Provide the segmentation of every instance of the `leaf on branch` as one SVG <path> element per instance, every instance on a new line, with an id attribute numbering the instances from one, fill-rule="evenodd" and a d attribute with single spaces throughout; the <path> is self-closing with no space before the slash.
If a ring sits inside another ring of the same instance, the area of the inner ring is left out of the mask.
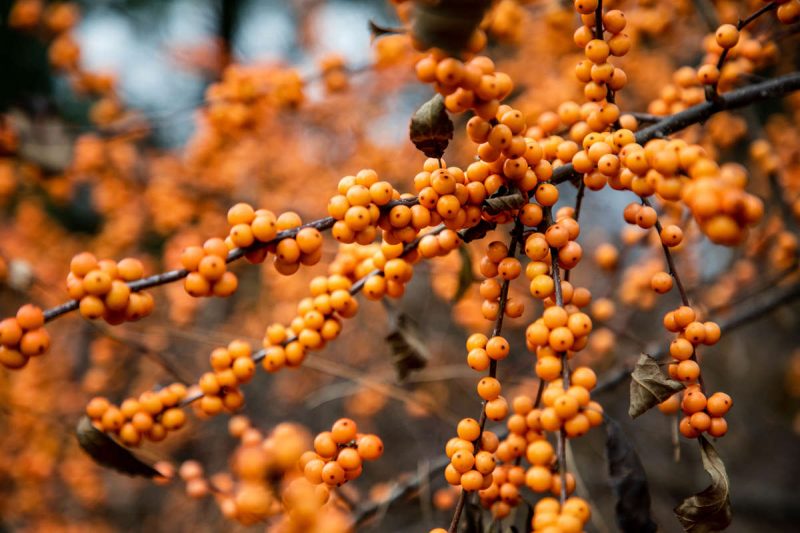
<path id="1" fill-rule="evenodd" d="M 406 314 L 401 312 L 394 322 L 394 326 L 386 338 L 392 352 L 392 361 L 397 374 L 398 380 L 403 381 L 412 370 L 418 370 L 425 367 L 429 358 L 429 353 L 427 347 L 420 339 L 414 324 Z"/>
<path id="2" fill-rule="evenodd" d="M 95 462 L 104 467 L 113 469 L 130 476 L 141 476 L 150 478 L 163 475 L 148 464 L 140 460 L 136 456 L 105 433 L 96 428 L 87 416 L 82 416 L 76 428 L 76 436 L 81 447 Z"/>
<path id="3" fill-rule="evenodd" d="M 377 23 L 372 20 L 369 20 L 368 23 L 370 34 L 372 39 L 380 38 L 385 35 L 403 34 L 408 31 L 404 28 L 394 28 L 386 26 L 381 25 Z"/>
<path id="4" fill-rule="evenodd" d="M 496 228 L 496 223 L 481 219 L 478 224 L 463 231 L 461 234 L 462 241 L 466 243 L 476 240 L 484 238 L 488 233 Z"/>
<path id="5" fill-rule="evenodd" d="M 475 281 L 475 276 L 473 272 L 472 262 L 472 258 L 467 246 L 462 246 L 458 248 L 459 252 L 461 264 L 458 277 L 458 284 L 456 292 L 451 301 L 451 303 L 455 303 L 461 300 Z"/>
<path id="6" fill-rule="evenodd" d="M 487 198 L 484 202 L 486 212 L 492 216 L 501 212 L 519 209 L 525 205 L 527 201 L 521 193 L 517 192 L 517 193 Z"/>
<path id="7" fill-rule="evenodd" d="M 454 56 L 458 56 L 467 45 L 471 37 L 483 18 L 485 11 L 491 4 L 493 0 L 417 0 L 414 4 L 412 27 L 414 37 L 426 48 L 435 47 L 440 48 Z"/>
<path id="8" fill-rule="evenodd" d="M 623 533 L 652 533 L 658 529 L 657 525 L 652 519 L 650 509 L 651 502 L 646 474 L 638 455 L 616 421 L 606 416 L 606 450 L 611 488 L 616 498 L 615 513 L 616 521 L 619 528 Z"/>
<path id="9" fill-rule="evenodd" d="M 447 112 L 444 105 L 443 95 L 437 94 L 421 106 L 413 115 L 410 124 L 410 139 L 418 149 L 428 157 L 441 158 L 451 139 L 453 139 L 454 125 Z"/>
<path id="10" fill-rule="evenodd" d="M 482 516 L 483 515 L 481 506 L 470 499 L 468 499 L 465 508 L 465 516 L 466 526 L 465 533 L 483 533 L 484 531 Z"/>
<path id="11" fill-rule="evenodd" d="M 712 482 L 706 489 L 684 500 L 674 511 L 686 532 L 697 533 L 709 533 L 726 529 L 731 522 L 731 509 L 729 487 L 729 481 L 724 464 L 714 447 L 705 437 L 700 436 L 701 453 L 704 469 L 710 475 Z"/>
<path id="12" fill-rule="evenodd" d="M 631 377 L 629 414 L 632 418 L 636 418 L 651 408 L 667 399 L 675 393 L 683 389 L 684 385 L 665 376 L 656 361 L 649 354 L 641 353 Z"/>

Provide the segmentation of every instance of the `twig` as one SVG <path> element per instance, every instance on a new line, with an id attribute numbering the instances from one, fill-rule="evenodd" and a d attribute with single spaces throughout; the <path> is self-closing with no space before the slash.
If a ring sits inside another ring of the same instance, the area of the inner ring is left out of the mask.
<path id="1" fill-rule="evenodd" d="M 659 136 L 663 137 L 684 129 L 694 124 L 703 122 L 720 111 L 729 110 L 743 107 L 756 102 L 779 97 L 800 89 L 800 72 L 794 72 L 763 82 L 754 84 L 722 94 L 716 99 L 712 101 L 706 101 L 664 118 L 658 122 L 638 131 L 635 136 L 637 143 L 643 144 L 650 140 Z M 556 168 L 550 181 L 554 184 L 559 184 L 570 180 L 578 175 L 574 170 L 572 163 L 567 163 Z"/>
<path id="2" fill-rule="evenodd" d="M 577 190 L 576 201 L 574 213 L 574 219 L 577 223 L 580 217 L 581 209 L 585 192 L 585 183 L 582 179 Z M 570 280 L 571 269 L 567 269 L 565 272 L 564 278 L 565 282 Z"/>
<path id="3" fill-rule="evenodd" d="M 689 306 L 689 300 L 686 292 L 678 274 L 670 249 L 665 243 L 661 242 L 662 247 L 669 269 L 669 273 L 674 279 L 680 295 L 683 305 Z M 656 217 L 655 227 L 660 239 L 660 235 L 663 229 L 659 219 Z M 643 196 L 641 200 L 642 205 L 653 208 L 652 207 L 651 203 Z"/>
<path id="4" fill-rule="evenodd" d="M 498 336 L 501 333 L 510 284 L 510 280 L 504 280 L 501 289 L 498 314 L 492 333 L 492 337 Z M 448 533 L 456 533 L 463 509 L 466 502 L 467 493 L 462 487 L 448 531 Z M 515 257 L 517 247 L 521 240 L 523 231 L 523 225 L 517 217 L 512 233 L 512 236 L 509 247 L 509 257 Z M 487 402 L 485 400 L 481 403 L 482 407 L 479 421 L 480 429 L 480 435 L 477 440 L 473 443 L 477 450 L 480 446 L 480 439 L 483 434 L 487 418 L 485 407 Z M 489 376 L 493 378 L 496 377 L 497 369 L 497 361 L 492 359 L 490 363 Z"/>
<path id="5" fill-rule="evenodd" d="M 734 309 L 731 317 L 720 319 L 718 323 L 723 333 L 728 333 L 745 324 L 750 322 L 753 318 L 760 317 L 773 310 L 800 298 L 800 281 L 791 286 L 769 289 L 759 294 L 753 295 L 753 301 L 743 301 Z M 387 505 L 413 494 L 422 482 L 417 475 L 398 485 L 385 501 L 378 503 L 370 503 L 360 508 L 355 515 L 356 524 L 360 524 L 367 519 L 375 514 L 380 505 Z M 633 365 L 626 365 L 598 383 L 592 392 L 596 394 L 610 391 L 630 377 L 630 373 L 633 369 Z M 430 475 L 440 471 L 449 463 L 449 459 L 446 455 L 442 455 L 431 461 Z M 661 346 L 650 354 L 657 361 L 665 358 L 668 354 L 668 348 Z M 507 428 L 501 427 L 494 432 L 502 439 L 507 433 Z"/>

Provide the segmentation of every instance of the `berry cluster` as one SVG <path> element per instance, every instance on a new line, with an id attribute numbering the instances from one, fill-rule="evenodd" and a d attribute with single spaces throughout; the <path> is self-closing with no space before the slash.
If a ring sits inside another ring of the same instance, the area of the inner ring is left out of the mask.
<path id="1" fill-rule="evenodd" d="M 266 330 L 263 341 L 265 353 L 262 364 L 267 372 L 276 372 L 285 366 L 296 367 L 302 363 L 308 351 L 322 349 L 328 341 L 334 340 L 339 334 L 342 328 L 341 319 L 354 317 L 360 307 L 350 291 L 352 283 L 347 277 L 337 274 L 326 276 L 319 276 L 312 279 L 309 286 L 311 296 L 302 299 L 297 306 L 297 315 L 291 322 L 288 328 L 278 323 L 271 324 Z"/>
<path id="2" fill-rule="evenodd" d="M 133 292 L 128 284 L 142 278 L 144 273 L 143 265 L 138 259 L 126 258 L 118 262 L 107 259 L 98 261 L 94 255 L 88 252 L 83 252 L 71 258 L 70 271 L 67 277 L 67 289 L 69 296 L 78 301 L 81 315 L 88 319 L 102 318 L 110 324 L 117 325 L 127 321 L 134 321 L 146 317 L 152 312 L 154 305 L 152 296 L 145 292 Z"/>
<path id="3" fill-rule="evenodd" d="M 24 304 L 17 312 L 15 317 L 7 318 L 0 321 L 0 364 L 9 369 L 20 369 L 27 365 L 29 358 L 44 354 L 50 348 L 50 336 L 43 326 L 45 321 L 44 315 L 41 309 L 31 304 Z"/>
<path id="4" fill-rule="evenodd" d="M 203 395 L 199 404 L 200 411 L 206 415 L 213 416 L 225 410 L 233 412 L 239 409 L 244 403 L 244 397 L 239 386 L 249 382 L 255 374 L 255 363 L 252 358 L 252 350 L 250 344 L 241 340 L 234 340 L 226 347 L 220 347 L 213 350 L 210 356 L 210 363 L 213 371 L 204 373 L 197 382 Z"/>
<path id="5" fill-rule="evenodd" d="M 340 243 L 357 243 L 364 245 L 370 244 L 375 240 L 382 207 L 399 198 L 399 194 L 387 181 L 379 181 L 377 173 L 370 169 L 363 169 L 355 176 L 345 176 L 338 183 L 338 194 L 333 196 L 328 203 L 328 214 L 336 220 L 332 229 L 332 234 Z M 411 221 L 410 208 L 404 205 L 397 205 L 388 213 L 388 230 L 404 242 L 410 242 L 416 235 L 416 231 L 409 226 Z"/>
<path id="6" fill-rule="evenodd" d="M 531 523 L 532 530 L 536 533 L 580 533 L 591 516 L 591 509 L 588 503 L 581 498 L 573 496 L 562 503 L 551 497 L 541 499 L 534 505 L 534 513 Z M 586 0 L 576 0 L 581 2 Z"/>
<path id="7" fill-rule="evenodd" d="M 625 16 L 620 10 L 609 10 L 602 15 L 602 21 L 596 21 L 594 1 L 578 1 L 574 5 L 584 24 L 576 30 L 573 36 L 575 44 L 584 49 L 585 59 L 578 63 L 575 71 L 577 79 L 584 84 L 584 97 L 591 102 L 613 101 L 609 96 L 623 88 L 627 82 L 627 76 L 624 71 L 608 61 L 611 56 L 622 57 L 630 50 L 632 42 L 629 36 L 623 32 L 627 23 Z M 607 40 L 601 35 L 596 34 L 598 22 L 603 31 L 610 34 Z M 604 131 L 604 127 L 594 131 Z M 615 118 L 608 124 L 616 122 Z M 616 115 L 620 114 L 617 108 Z"/>
<path id="8" fill-rule="evenodd" d="M 678 337 L 673 340 L 670 345 L 670 354 L 675 360 L 669 367 L 670 376 L 684 382 L 691 383 L 699 379 L 700 369 L 695 356 L 696 346 L 700 344 L 713 345 L 719 340 L 721 333 L 719 326 L 713 322 L 697 322 L 695 310 L 688 306 L 682 306 L 672 311 L 666 313 L 664 317 L 664 327 L 671 332 L 678 333 Z"/>
<path id="9" fill-rule="evenodd" d="M 538 424 L 542 430 L 552 432 L 563 429 L 567 437 L 572 438 L 579 437 L 587 433 L 589 429 L 602 423 L 602 408 L 598 403 L 591 400 L 590 392 L 596 385 L 596 375 L 589 367 L 578 367 L 570 373 L 570 387 L 564 391 L 563 384 L 560 380 L 553 380 L 549 382 L 542 395 L 542 403 L 544 407 L 538 417 Z"/>
<path id="10" fill-rule="evenodd" d="M 487 278 L 481 283 L 479 291 L 484 300 L 481 307 L 483 316 L 488 320 L 497 320 L 500 308 L 500 299 L 502 291 L 502 284 L 500 280 L 511 281 L 519 277 L 522 269 L 520 261 L 514 257 L 510 257 L 508 246 L 499 241 L 493 241 L 487 246 L 486 253 L 482 258 L 480 264 L 480 272 Z M 511 318 L 518 318 L 524 313 L 524 304 L 516 299 L 506 298 L 504 309 L 505 315 Z"/>
<path id="11" fill-rule="evenodd" d="M 494 62 L 486 56 L 477 56 L 466 62 L 450 57 L 445 57 L 440 52 L 434 51 L 418 61 L 415 68 L 418 79 L 426 83 L 433 83 L 435 90 L 443 95 L 446 108 L 453 113 L 460 113 L 471 109 L 479 116 L 487 120 L 494 118 L 501 101 L 507 97 L 513 89 L 513 82 L 506 73 L 496 71 Z"/>
<path id="12" fill-rule="evenodd" d="M 102 397 L 93 397 L 86 406 L 86 414 L 99 430 L 118 436 L 121 442 L 128 446 L 138 446 L 144 438 L 156 442 L 163 440 L 168 432 L 180 429 L 186 423 L 186 416 L 180 405 L 187 393 L 186 387 L 179 383 L 174 383 L 155 392 L 146 390 L 137 398 L 127 398 L 117 407 Z"/>
<path id="13" fill-rule="evenodd" d="M 205 241 L 203 246 L 191 246 L 184 249 L 180 257 L 181 265 L 189 272 L 184 281 L 184 288 L 187 293 L 194 297 L 220 296 L 225 297 L 234 293 L 238 287 L 238 280 L 235 274 L 227 270 L 227 257 L 230 250 L 225 241 L 219 238 L 212 238 Z"/>
<path id="14" fill-rule="evenodd" d="M 718 392 L 706 397 L 700 378 L 700 367 L 697 361 L 696 347 L 701 344 L 712 345 L 719 341 L 721 333 L 720 327 L 714 322 L 701 322 L 697 320 L 695 311 L 690 306 L 682 306 L 665 314 L 664 325 L 667 330 L 679 334 L 670 344 L 669 352 L 674 361 L 669 366 L 669 376 L 688 384 L 681 400 L 677 393 L 660 404 L 659 409 L 666 414 L 676 413 L 680 407 L 685 415 L 679 426 L 681 433 L 688 438 L 694 438 L 705 432 L 714 437 L 722 437 L 727 431 L 727 423 L 723 417 L 732 405 L 732 399 L 726 393 Z"/>
<path id="15" fill-rule="evenodd" d="M 457 437 L 450 438 L 445 447 L 446 455 L 450 458 L 450 462 L 445 469 L 444 475 L 448 483 L 455 486 L 460 486 L 463 490 L 471 492 L 489 488 L 494 481 L 493 474 L 497 463 L 494 454 L 499 445 L 499 439 L 495 434 L 489 431 L 483 431 L 479 422 L 471 418 L 464 418 L 457 424 Z"/>
<path id="16" fill-rule="evenodd" d="M 592 330 L 592 322 L 590 317 L 581 311 L 573 304 L 567 308 L 554 305 L 545 309 L 541 317 L 529 325 L 526 331 L 526 340 L 529 349 L 537 354 L 537 375 L 543 379 L 548 380 L 553 379 L 551 372 L 558 366 L 550 362 L 550 357 L 558 359 L 557 354 L 570 351 L 577 351 L 583 349 L 588 341 L 588 335 Z"/>
<path id="17" fill-rule="evenodd" d="M 279 274 L 290 275 L 296 272 L 301 264 L 310 266 L 320 262 L 322 249 L 322 235 L 316 228 L 308 226 L 300 228 L 294 236 L 281 239 L 276 243 L 274 242 L 279 232 L 302 227 L 302 220 L 295 212 L 285 212 L 276 218 L 274 213 L 265 209 L 254 210 L 249 204 L 239 203 L 230 208 L 227 215 L 228 222 L 231 227 L 226 242 L 229 248 L 236 247 L 246 249 L 253 247 L 246 252 L 245 256 L 248 261 L 255 264 L 264 262 L 270 252 L 274 255 L 273 265 Z"/>
<path id="18" fill-rule="evenodd" d="M 473 226 L 481 220 L 481 205 L 487 195 L 485 188 L 481 183 L 473 183 L 459 167 L 449 166 L 442 160 L 440 168 L 438 160 L 428 159 L 424 165 L 423 170 L 414 177 L 414 187 L 417 193 L 419 204 L 415 212 L 413 208 L 397 209 L 402 206 L 394 207 L 390 213 L 390 223 L 396 227 L 399 223 L 410 223 L 415 228 L 423 224 L 434 226 L 443 223 L 448 229 L 457 230 Z M 399 221 L 395 220 L 395 214 L 401 215 Z"/>
<path id="19" fill-rule="evenodd" d="M 318 485 L 323 483 L 329 487 L 337 487 L 360 476 L 363 470 L 362 461 L 370 461 L 378 459 L 383 453 L 384 448 L 381 439 L 375 435 L 358 433 L 356 424 L 352 419 L 343 418 L 336 421 L 330 430 L 319 433 L 314 439 L 314 451 L 308 451 L 301 456 L 299 464 L 306 478 L 310 483 Z"/>

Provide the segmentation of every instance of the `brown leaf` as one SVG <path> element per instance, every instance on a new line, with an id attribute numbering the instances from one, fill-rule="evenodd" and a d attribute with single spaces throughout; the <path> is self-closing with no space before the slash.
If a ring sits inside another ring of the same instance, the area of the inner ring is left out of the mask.
<path id="1" fill-rule="evenodd" d="M 731 509 L 729 488 L 729 481 L 724 464 L 712 444 L 704 437 L 700 435 L 699 439 L 704 470 L 710 475 L 712 482 L 707 488 L 683 501 L 674 511 L 685 531 L 693 533 L 710 533 L 726 529 L 731 523 Z"/>
<path id="2" fill-rule="evenodd" d="M 387 35 L 402 34 L 406 33 L 406 29 L 401 27 L 395 28 L 390 27 L 381 25 L 377 23 L 372 20 L 368 20 L 368 24 L 372 40 Z"/>
<path id="3" fill-rule="evenodd" d="M 441 49 L 457 57 L 466 46 L 471 36 L 480 23 L 486 10 L 491 5 L 491 0 L 415 0 L 412 27 L 413 35 L 425 48 L 436 47 Z"/>
<path id="4" fill-rule="evenodd" d="M 606 450 L 611 488 L 616 498 L 615 515 L 617 525 L 622 533 L 654 533 L 658 528 L 651 516 L 651 501 L 646 474 L 638 454 L 616 421 L 606 416 Z"/>
<path id="5" fill-rule="evenodd" d="M 441 158 L 449 142 L 453 138 L 454 126 L 444 106 L 444 98 L 438 93 L 418 109 L 412 117 L 410 125 L 410 138 L 414 145 L 428 157 Z"/>
<path id="6" fill-rule="evenodd" d="M 458 284 L 456 292 L 451 301 L 453 303 L 460 301 L 475 281 L 476 280 L 472 266 L 472 259 L 468 247 L 462 245 L 459 249 L 460 260 L 461 262 L 458 278 Z"/>
<path id="7" fill-rule="evenodd" d="M 519 209 L 525 205 L 527 201 L 520 192 L 487 198 L 484 202 L 487 214 L 494 215 L 506 211 L 510 211 Z"/>
<path id="8" fill-rule="evenodd" d="M 636 418 L 651 408 L 662 402 L 677 392 L 683 389 L 684 385 L 665 376 L 655 360 L 647 354 L 642 353 L 631 376 L 629 416 Z"/>
<path id="9" fill-rule="evenodd" d="M 429 353 L 425 344 L 419 337 L 414 324 L 406 314 L 401 312 L 394 321 L 394 326 L 386 338 L 392 351 L 392 361 L 399 380 L 404 380 L 412 370 L 417 370 L 425 367 L 429 358 Z"/>
<path id="10" fill-rule="evenodd" d="M 142 476 L 151 478 L 162 474 L 139 459 L 128 450 L 105 433 L 96 428 L 87 416 L 83 416 L 78 423 L 76 430 L 76 436 L 81 447 L 94 461 L 100 465 L 131 476 Z"/>

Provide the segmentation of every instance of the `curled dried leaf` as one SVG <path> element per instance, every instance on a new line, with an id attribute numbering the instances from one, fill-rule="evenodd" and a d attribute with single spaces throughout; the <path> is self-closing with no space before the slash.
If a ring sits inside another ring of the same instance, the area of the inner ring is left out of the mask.
<path id="1" fill-rule="evenodd" d="M 701 449 L 701 455 L 704 469 L 710 475 L 712 482 L 706 489 L 684 500 L 674 511 L 684 530 L 693 533 L 710 533 L 726 529 L 731 522 L 731 510 L 729 481 L 724 464 L 714 447 L 705 437 L 701 436 L 698 439 Z"/>
<path id="2" fill-rule="evenodd" d="M 412 117 L 410 125 L 410 139 L 419 150 L 429 157 L 441 158 L 450 141 L 453 137 L 454 126 L 444 106 L 444 98 L 438 93 L 418 109 Z"/>
<path id="3" fill-rule="evenodd" d="M 647 354 L 641 353 L 631 377 L 629 414 L 632 418 L 636 418 L 651 408 L 667 399 L 675 393 L 683 389 L 684 385 L 665 376 L 661 369 L 655 360 Z"/>
<path id="4" fill-rule="evenodd" d="M 425 367 L 429 358 L 429 353 L 425 343 L 421 340 L 414 324 L 406 314 L 401 312 L 394 321 L 394 326 L 386 338 L 392 352 L 392 361 L 399 380 L 404 380 L 412 370 L 418 370 Z"/>
<path id="5" fill-rule="evenodd" d="M 479 25 L 486 10 L 491 5 L 491 0 L 416 0 L 414 8 L 412 30 L 414 37 L 426 48 L 437 47 L 456 57 L 465 48 L 473 33 Z"/>
<path id="6" fill-rule="evenodd" d="M 458 278 L 458 284 L 456 292 L 452 299 L 453 303 L 460 301 L 463 296 L 465 295 L 476 279 L 472 267 L 472 259 L 469 250 L 466 246 L 461 246 L 459 249 L 460 261 L 461 261 Z"/>
<path id="7" fill-rule="evenodd" d="M 94 426 L 88 417 L 82 416 L 76 428 L 76 436 L 81 447 L 95 462 L 104 467 L 113 469 L 119 472 L 132 476 L 154 477 L 162 475 L 150 465 L 142 461 L 128 450 L 105 433 Z"/>
<path id="8" fill-rule="evenodd" d="M 488 198 L 484 201 L 485 209 L 488 214 L 493 215 L 506 211 L 510 211 L 519 209 L 525 205 L 527 201 L 521 193 L 516 193 L 493 197 Z"/>
<path id="9" fill-rule="evenodd" d="M 606 416 L 606 450 L 611 488 L 617 500 L 615 507 L 615 518 L 620 531 L 627 533 L 653 533 L 658 529 L 657 524 L 652 520 L 650 508 L 651 502 L 646 474 L 640 459 L 634 448 L 621 429 L 618 423 Z"/>

